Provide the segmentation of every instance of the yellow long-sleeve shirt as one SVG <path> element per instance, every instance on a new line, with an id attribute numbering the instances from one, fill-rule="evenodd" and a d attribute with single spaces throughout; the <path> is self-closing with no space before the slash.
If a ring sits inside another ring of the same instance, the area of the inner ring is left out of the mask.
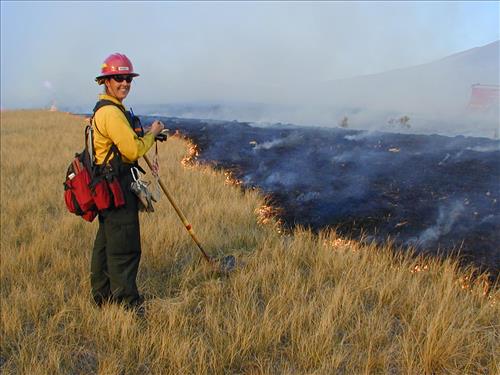
<path id="1" fill-rule="evenodd" d="M 113 105 L 106 105 L 97 110 L 94 117 L 92 125 L 94 128 L 94 140 L 95 158 L 96 164 L 102 164 L 111 146 L 115 144 L 122 156 L 123 163 L 133 163 L 145 154 L 152 146 L 154 142 L 154 135 L 150 133 L 146 134 L 142 137 L 138 137 L 128 122 L 127 118 L 120 108 Z M 120 106 L 125 110 L 125 107 L 115 98 L 105 94 L 100 94 L 98 100 L 108 100 L 113 102 Z"/>

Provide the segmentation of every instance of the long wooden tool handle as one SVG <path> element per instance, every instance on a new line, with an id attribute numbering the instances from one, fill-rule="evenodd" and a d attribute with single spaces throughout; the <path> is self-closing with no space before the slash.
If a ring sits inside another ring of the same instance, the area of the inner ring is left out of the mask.
<path id="1" fill-rule="evenodd" d="M 158 177 L 158 181 L 162 190 L 169 201 L 178 215 L 191 237 L 196 244 L 203 255 L 203 256 L 208 263 L 212 264 L 213 262 L 212 258 L 210 258 L 203 248 L 200 242 L 196 236 L 194 232 L 191 224 L 190 224 L 185 216 L 177 205 L 168 191 L 165 185 L 162 180 Z M 153 171 L 153 167 L 147 155 L 144 155 L 143 157 L 151 171 Z"/>

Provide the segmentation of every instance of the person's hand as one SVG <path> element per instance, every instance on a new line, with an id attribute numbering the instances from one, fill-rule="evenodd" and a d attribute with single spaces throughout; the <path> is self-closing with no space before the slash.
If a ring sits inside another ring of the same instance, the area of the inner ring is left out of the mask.
<path id="1" fill-rule="evenodd" d="M 164 124 L 160 121 L 158 120 L 156 120 L 152 123 L 150 132 L 156 137 L 164 128 Z"/>

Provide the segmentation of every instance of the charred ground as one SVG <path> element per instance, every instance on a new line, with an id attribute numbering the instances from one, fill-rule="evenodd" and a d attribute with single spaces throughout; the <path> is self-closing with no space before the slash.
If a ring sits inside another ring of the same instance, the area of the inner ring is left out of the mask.
<path id="1" fill-rule="evenodd" d="M 414 247 L 420 252 L 445 255 L 459 252 L 464 263 L 472 263 L 497 275 L 500 268 L 500 142 L 495 140 L 460 136 L 454 137 L 355 131 L 337 128 L 299 127 L 281 124 L 268 127 L 256 127 L 247 123 L 165 118 L 172 130 L 178 130 L 196 143 L 200 150 L 199 160 L 230 171 L 248 188 L 257 187 L 269 195 L 272 204 L 281 207 L 281 218 L 287 227 L 299 225 L 317 230 L 328 227 L 336 227 L 340 233 L 371 241 L 384 242 L 390 236 L 398 246 Z"/>

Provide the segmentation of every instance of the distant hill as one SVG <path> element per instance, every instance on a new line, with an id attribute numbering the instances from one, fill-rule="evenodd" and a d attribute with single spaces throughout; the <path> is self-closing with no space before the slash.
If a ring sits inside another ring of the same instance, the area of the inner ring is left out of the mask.
<path id="1" fill-rule="evenodd" d="M 429 63 L 381 73 L 327 82 L 320 90 L 323 104 L 330 104 L 336 107 L 352 107 L 379 110 L 412 111 L 422 113 L 447 113 L 461 110 L 467 106 L 470 96 L 471 85 L 477 83 L 498 85 L 500 81 L 499 76 L 499 68 L 500 40 L 484 46 L 470 49 Z"/>

